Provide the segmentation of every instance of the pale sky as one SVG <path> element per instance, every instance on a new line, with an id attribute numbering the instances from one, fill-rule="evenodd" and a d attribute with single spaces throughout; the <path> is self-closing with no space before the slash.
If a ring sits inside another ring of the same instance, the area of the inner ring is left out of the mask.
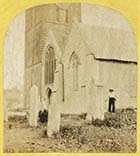
<path id="1" fill-rule="evenodd" d="M 89 25 L 95 25 L 100 26 L 109 27 L 113 28 L 126 30 L 132 32 L 132 29 L 129 22 L 128 21 L 122 14 L 113 9 L 105 7 L 99 5 L 83 4 L 82 5 L 81 11 L 82 13 L 82 22 Z"/>
<path id="2" fill-rule="evenodd" d="M 10 25 L 8 30 L 6 34 L 4 49 L 4 88 L 6 89 L 10 89 L 15 87 L 21 89 L 22 86 L 23 88 L 24 78 L 24 59 L 25 41 L 25 13 L 20 13 L 22 14 L 17 15 L 14 19 Z"/>

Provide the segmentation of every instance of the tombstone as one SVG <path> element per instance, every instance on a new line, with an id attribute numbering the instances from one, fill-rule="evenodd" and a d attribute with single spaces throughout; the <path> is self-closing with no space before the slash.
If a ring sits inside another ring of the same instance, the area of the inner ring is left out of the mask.
<path id="1" fill-rule="evenodd" d="M 29 119 L 29 125 L 33 127 L 37 127 L 38 113 L 39 102 L 38 87 L 35 85 L 33 85 L 30 91 L 30 104 Z"/>
<path id="2" fill-rule="evenodd" d="M 86 122 L 87 124 L 91 124 L 92 122 L 92 115 L 88 113 L 86 117 Z"/>
<path id="3" fill-rule="evenodd" d="M 57 105 L 53 104 L 51 105 L 50 105 L 49 109 L 48 120 L 47 131 L 47 135 L 50 137 L 55 133 L 59 132 L 60 124 L 60 112 L 56 106 Z"/>
<path id="4" fill-rule="evenodd" d="M 91 124 L 92 122 L 93 116 L 93 112 L 95 108 L 94 106 L 95 104 L 95 97 L 96 99 L 95 94 L 95 84 L 93 79 L 91 77 L 88 82 L 87 89 L 87 102 L 88 106 L 87 110 L 86 123 Z"/>
<path id="5" fill-rule="evenodd" d="M 107 112 L 108 112 L 108 110 L 109 100 L 107 96 L 106 98 L 103 99 L 105 99 L 104 104 L 104 111 Z"/>
<path id="6" fill-rule="evenodd" d="M 56 92 L 51 94 L 54 94 L 52 95 L 51 95 L 51 99 L 48 109 L 48 118 L 47 133 L 48 137 L 52 137 L 53 134 L 59 132 L 60 124 L 60 107 L 58 101 L 56 99 Z"/>
<path id="7" fill-rule="evenodd" d="M 99 119 L 104 120 L 104 111 L 105 113 L 104 105 L 103 90 L 103 86 L 99 83 L 97 84 L 96 85 L 96 97 L 95 108 L 96 110 L 94 112 L 94 117 L 95 119 Z"/>
<path id="8" fill-rule="evenodd" d="M 58 62 L 56 62 L 57 66 L 56 64 L 57 69 L 55 70 L 54 81 L 55 82 L 53 86 L 53 87 L 48 88 L 47 90 L 47 94 L 46 96 L 48 100 L 47 99 L 48 103 L 48 116 L 47 133 L 48 137 L 52 137 L 53 134 L 59 132 L 60 126 L 60 116 L 62 101 L 62 85 L 63 81 L 62 77 L 63 73 L 62 73 L 63 71 L 61 62 L 56 61 Z"/>

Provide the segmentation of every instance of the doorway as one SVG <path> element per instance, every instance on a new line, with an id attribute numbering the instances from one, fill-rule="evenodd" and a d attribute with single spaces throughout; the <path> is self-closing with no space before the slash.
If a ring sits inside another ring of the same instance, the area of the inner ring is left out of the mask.
<path id="1" fill-rule="evenodd" d="M 49 87 L 47 90 L 47 93 L 48 105 L 52 104 L 51 103 L 51 101 L 52 91 Z"/>

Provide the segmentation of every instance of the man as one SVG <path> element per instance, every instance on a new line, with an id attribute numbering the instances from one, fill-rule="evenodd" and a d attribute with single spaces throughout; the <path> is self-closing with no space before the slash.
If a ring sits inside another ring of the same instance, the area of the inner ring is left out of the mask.
<path id="1" fill-rule="evenodd" d="M 113 89 L 109 89 L 109 97 L 108 95 L 109 100 L 109 104 L 108 111 L 111 112 L 115 112 L 115 107 L 116 95 L 114 94 L 114 90 Z"/>

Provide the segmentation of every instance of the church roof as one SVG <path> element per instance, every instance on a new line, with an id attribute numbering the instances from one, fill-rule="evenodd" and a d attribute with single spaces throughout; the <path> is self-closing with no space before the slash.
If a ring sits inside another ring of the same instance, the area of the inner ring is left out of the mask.
<path id="1" fill-rule="evenodd" d="M 114 60 L 130 62 L 137 62 L 136 49 L 136 42 L 135 37 L 133 32 L 127 31 L 121 29 L 106 27 L 99 26 L 95 25 L 91 26 L 76 22 L 75 22 L 72 27 L 70 35 L 72 39 L 72 37 L 74 37 L 73 40 L 75 39 L 75 34 L 77 33 L 82 37 L 78 39 L 81 39 L 87 45 L 90 52 L 94 54 L 96 59 L 103 60 Z M 65 32 L 60 32 L 56 31 L 52 30 L 54 31 L 51 31 L 55 39 L 61 50 L 63 56 L 63 53 L 67 44 L 69 35 L 64 31 Z"/>
<path id="2" fill-rule="evenodd" d="M 123 30 L 114 28 L 103 27 L 99 26 L 92 26 L 84 25 L 80 23 L 77 23 L 74 29 L 77 29 L 77 31 L 80 31 L 81 35 L 82 38 L 90 50 L 90 52 L 94 54 L 96 59 L 115 60 L 124 61 L 137 62 L 136 51 L 136 43 L 135 39 L 134 34 L 133 32 Z M 78 29 L 76 28 L 77 26 L 78 28 Z"/>

